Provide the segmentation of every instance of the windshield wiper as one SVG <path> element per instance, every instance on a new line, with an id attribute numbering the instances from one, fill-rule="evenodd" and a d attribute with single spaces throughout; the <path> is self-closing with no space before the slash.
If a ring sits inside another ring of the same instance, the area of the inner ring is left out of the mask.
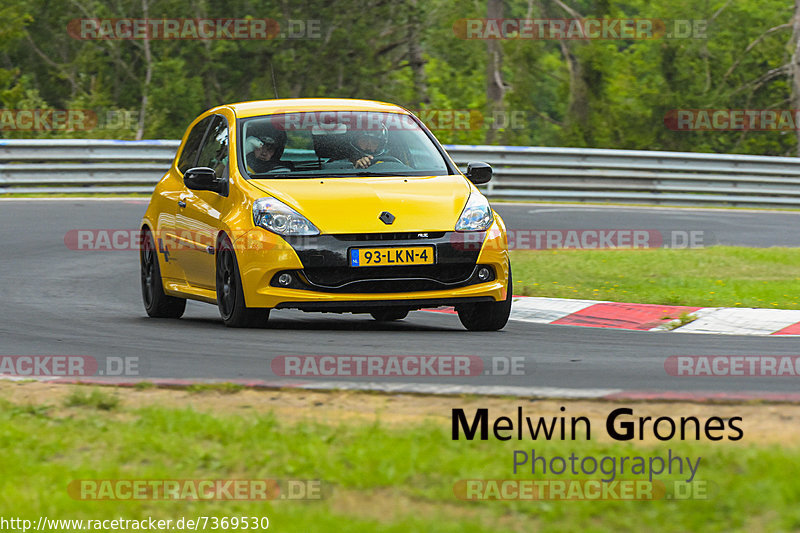
<path id="1" fill-rule="evenodd" d="M 268 172 L 266 173 L 249 173 L 250 177 L 255 178 L 304 178 L 319 177 L 319 174 L 306 173 L 288 172 L 284 172 L 274 173 Z"/>
<path id="2" fill-rule="evenodd" d="M 352 176 L 377 177 L 404 177 L 413 176 L 413 174 L 402 173 L 398 172 L 375 172 L 365 171 L 363 172 L 359 172 L 349 175 Z"/>
<path id="3" fill-rule="evenodd" d="M 276 178 L 341 178 L 374 177 L 409 177 L 425 175 L 434 175 L 425 172 L 409 173 L 378 172 L 363 171 L 359 172 L 340 173 L 332 172 L 325 172 L 311 173 L 293 172 L 249 174 L 251 178 L 259 179 Z"/>

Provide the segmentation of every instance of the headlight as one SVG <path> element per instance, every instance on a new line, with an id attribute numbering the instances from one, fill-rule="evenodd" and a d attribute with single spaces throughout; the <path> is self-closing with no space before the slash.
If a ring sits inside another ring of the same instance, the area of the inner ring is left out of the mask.
<path id="1" fill-rule="evenodd" d="M 284 236 L 303 236 L 318 235 L 320 232 L 318 228 L 306 218 L 290 207 L 274 198 L 262 198 L 255 201 L 253 205 L 253 216 L 254 224 L 277 234 Z"/>
<path id="2" fill-rule="evenodd" d="M 487 198 L 479 193 L 472 193 L 469 198 L 465 206 L 455 227 L 455 231 L 479 231 L 486 230 L 493 224 L 493 214 Z"/>

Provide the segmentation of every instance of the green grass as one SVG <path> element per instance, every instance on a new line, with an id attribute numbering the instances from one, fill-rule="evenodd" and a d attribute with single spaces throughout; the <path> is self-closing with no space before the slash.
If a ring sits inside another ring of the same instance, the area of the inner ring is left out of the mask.
<path id="1" fill-rule="evenodd" d="M 193 384 L 187 387 L 187 391 L 194 394 L 198 394 L 216 392 L 222 394 L 235 394 L 242 391 L 245 387 L 239 384 L 228 382 L 221 383 L 203 383 Z"/>
<path id="2" fill-rule="evenodd" d="M 65 399 L 65 406 L 70 407 L 88 407 L 100 410 L 108 411 L 116 409 L 120 405 L 120 400 L 118 396 L 112 392 L 100 389 L 92 389 L 88 390 L 80 389 L 76 389 Z"/>
<path id="3" fill-rule="evenodd" d="M 276 531 L 451 532 L 561 531 L 713 531 L 792 530 L 800 528 L 800 449 L 794 448 L 672 442 L 668 445 L 637 447 L 623 443 L 573 442 L 467 442 L 450 440 L 449 428 L 431 423 L 397 427 L 374 423 L 325 423 L 323 411 L 319 421 L 280 420 L 273 415 L 217 415 L 163 407 L 131 409 L 122 405 L 114 412 L 100 412 L 89 404 L 54 415 L 48 407 L 19 406 L 0 400 L 0 515 L 36 519 L 41 515 L 63 519 L 164 518 L 207 516 L 267 516 Z M 459 479 L 531 477 L 511 474 L 512 450 L 534 448 L 541 454 L 612 456 L 665 454 L 668 447 L 676 454 L 702 458 L 698 477 L 713 482 L 718 489 L 708 501 L 463 502 L 454 497 L 453 486 Z M 72 479 L 276 479 L 322 479 L 329 497 L 321 501 L 215 502 L 117 501 L 94 502 L 71 499 L 66 489 Z M 343 512 L 341 501 L 355 501 Z"/>
<path id="4" fill-rule="evenodd" d="M 671 305 L 800 309 L 800 248 L 754 248 L 718 246 L 702 249 L 582 250 L 511 251 L 515 283 L 514 293 L 520 295 L 603 300 Z"/>
<path id="5" fill-rule="evenodd" d="M 699 317 L 685 312 L 680 314 L 678 318 L 667 324 L 667 329 L 673 330 L 686 325 L 692 322 Z M 668 316 L 664 318 L 673 318 Z"/>

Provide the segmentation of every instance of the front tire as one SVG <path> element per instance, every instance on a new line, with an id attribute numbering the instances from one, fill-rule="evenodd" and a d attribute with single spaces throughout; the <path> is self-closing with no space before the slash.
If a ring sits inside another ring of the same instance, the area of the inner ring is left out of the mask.
<path id="1" fill-rule="evenodd" d="M 186 300 L 182 298 L 171 297 L 164 293 L 163 286 L 154 239 L 150 230 L 145 228 L 141 233 L 140 265 L 142 294 L 144 306 L 149 317 L 156 318 L 179 318 L 185 313 Z"/>
<path id="2" fill-rule="evenodd" d="M 503 328 L 506 324 L 509 318 L 512 304 L 513 286 L 513 280 L 509 264 L 509 271 L 507 289 L 507 295 L 504 301 L 497 302 L 484 302 L 473 304 L 468 304 L 457 307 L 458 316 L 465 328 L 471 331 L 497 331 Z"/>
<path id="3" fill-rule="evenodd" d="M 269 317 L 270 309 L 260 308 L 250 308 L 245 305 L 242 283 L 237 261 L 233 247 L 229 239 L 225 238 L 219 244 L 216 263 L 216 282 L 217 304 L 224 323 L 227 327 L 242 328 L 264 327 Z"/>

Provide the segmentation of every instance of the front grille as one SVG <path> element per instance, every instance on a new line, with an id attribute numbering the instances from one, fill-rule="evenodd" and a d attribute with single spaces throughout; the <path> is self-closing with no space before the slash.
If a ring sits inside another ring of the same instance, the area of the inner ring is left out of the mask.
<path id="1" fill-rule="evenodd" d="M 461 281 L 465 281 L 472 275 L 475 264 L 441 264 L 439 265 L 427 265 L 353 268 L 346 267 L 307 268 L 303 271 L 308 281 L 315 285 L 327 287 L 337 287 L 353 281 L 399 279 L 407 280 L 414 279 L 430 279 L 439 285 L 456 283 Z"/>
<path id="2" fill-rule="evenodd" d="M 483 283 L 496 279 L 492 268 L 489 279 L 480 279 L 477 274 L 482 266 L 468 265 L 447 265 L 438 267 L 432 266 L 404 267 L 376 267 L 355 269 L 345 268 L 311 269 L 278 272 L 272 277 L 271 286 L 298 289 L 308 289 L 326 292 L 371 293 L 386 293 L 427 291 L 457 288 L 477 283 Z M 278 280 L 282 274 L 290 274 L 290 283 L 282 285 Z"/>
<path id="3" fill-rule="evenodd" d="M 331 234 L 299 238 L 287 238 L 303 264 L 303 270 L 290 271 L 295 281 L 287 288 L 308 289 L 329 292 L 357 292 L 368 293 L 420 291 L 456 288 L 479 282 L 475 274 L 480 247 L 473 248 L 458 245 L 453 232 L 391 232 L 392 233 Z M 355 268 L 350 266 L 350 250 L 357 247 L 387 246 L 393 243 L 400 243 L 404 246 L 426 245 L 435 247 L 436 264 L 430 265 L 382 266 Z M 483 242 L 483 233 L 476 235 L 478 242 Z M 270 284 L 277 287 L 275 277 Z"/>
<path id="4" fill-rule="evenodd" d="M 396 232 L 394 233 L 370 233 L 348 234 L 337 234 L 332 236 L 338 240 L 348 242 L 380 241 L 403 240 L 430 239 L 441 239 L 445 234 L 445 232 Z"/>
<path id="5" fill-rule="evenodd" d="M 367 294 L 370 293 L 387 293 L 410 292 L 440 290 L 449 286 L 433 280 L 415 279 L 410 280 L 401 279 L 397 280 L 373 280 L 361 281 L 343 286 L 339 288 L 320 288 L 316 289 L 328 292 L 336 292 L 359 293 Z M 459 284 L 455 287 L 463 285 Z"/>

